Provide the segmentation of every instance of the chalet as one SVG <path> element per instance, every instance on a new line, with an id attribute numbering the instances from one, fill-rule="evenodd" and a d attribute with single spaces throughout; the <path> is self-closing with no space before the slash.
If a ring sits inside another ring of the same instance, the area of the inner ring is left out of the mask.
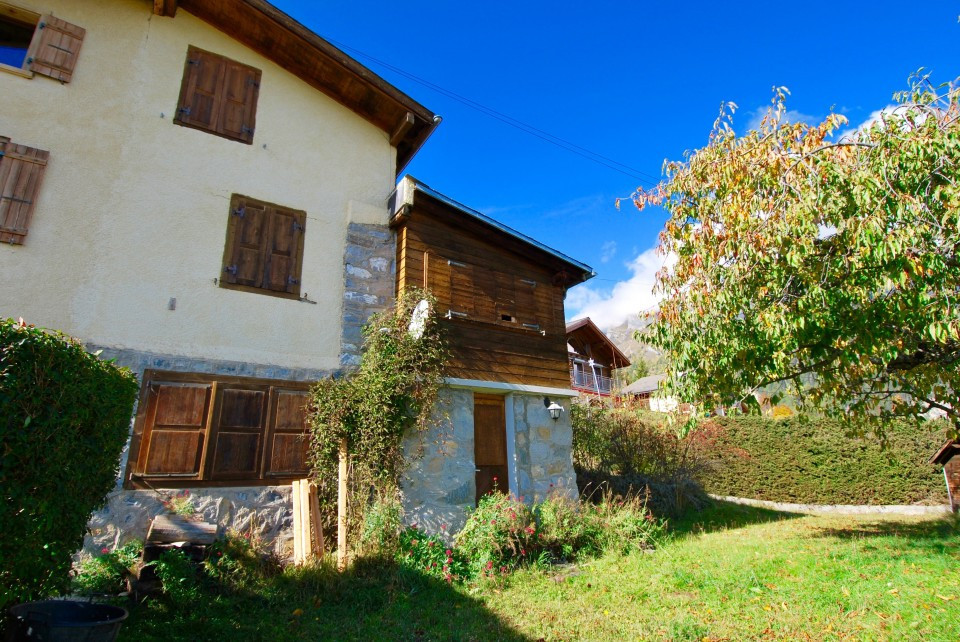
<path id="1" fill-rule="evenodd" d="M 950 506 L 955 513 L 960 509 L 960 442 L 951 439 L 946 441 L 943 445 L 931 459 L 929 463 L 943 466 L 943 473 L 946 484 Z"/>
<path id="2" fill-rule="evenodd" d="M 391 224 L 397 235 L 396 280 L 398 293 L 410 287 L 426 288 L 435 296 L 444 319 L 447 340 L 452 353 L 440 410 L 446 418 L 434 434 L 426 435 L 423 457 L 414 461 L 403 482 L 406 518 L 434 531 L 457 530 L 465 519 L 467 509 L 494 486 L 532 502 L 554 492 L 576 497 L 576 480 L 572 465 L 569 399 L 579 394 L 570 387 L 563 301 L 568 288 L 593 276 L 593 269 L 437 192 L 409 175 L 400 182 L 393 200 Z M 420 446 L 411 438 L 407 446 L 412 450 Z"/>
<path id="3" fill-rule="evenodd" d="M 121 464 L 122 482 L 93 520 L 86 547 L 93 551 L 144 534 L 148 520 L 160 511 L 166 488 L 189 488 L 196 510 L 222 525 L 243 528 L 255 523 L 271 538 L 290 525 L 288 482 L 305 474 L 303 402 L 307 384 L 357 361 L 361 327 L 370 314 L 393 304 L 395 245 L 387 202 L 399 173 L 439 123 L 439 117 L 264 0 L 0 0 L 0 313 L 67 332 L 139 375 L 143 387 L 128 449 Z"/>
<path id="4" fill-rule="evenodd" d="M 629 366 L 630 362 L 620 349 L 594 324 L 590 318 L 586 317 L 566 324 L 566 331 L 570 381 L 573 388 L 581 392 L 607 397 L 615 390 L 615 370 Z"/>

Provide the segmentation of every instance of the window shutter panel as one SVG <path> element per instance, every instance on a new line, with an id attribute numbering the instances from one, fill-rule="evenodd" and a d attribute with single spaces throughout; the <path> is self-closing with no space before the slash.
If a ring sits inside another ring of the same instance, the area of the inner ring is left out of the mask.
<path id="1" fill-rule="evenodd" d="M 263 287 L 275 291 L 299 294 L 302 263 L 302 256 L 306 217 L 305 212 L 273 207 L 268 209 L 270 231 L 267 236 L 267 244 Z"/>
<path id="2" fill-rule="evenodd" d="M 137 472 L 144 476 L 188 478 L 198 478 L 200 474 L 201 459 L 204 443 L 206 421 L 212 388 L 212 384 L 180 384 L 152 383 L 148 391 L 145 424 L 143 429 L 137 467 Z"/>
<path id="3" fill-rule="evenodd" d="M 233 479 L 252 480 L 259 477 L 263 427 L 265 417 L 267 392 L 262 389 L 252 389 L 218 386 L 216 405 L 210 435 L 212 453 L 208 456 L 209 478 L 213 480 L 228 480 Z"/>
<path id="4" fill-rule="evenodd" d="M 220 112 L 218 116 L 218 132 L 227 137 L 252 144 L 255 126 L 256 109 L 261 75 L 260 70 L 224 59 L 223 83 L 221 89 Z"/>
<path id="5" fill-rule="evenodd" d="M 468 318 L 475 318 L 474 266 L 453 260 L 448 260 L 450 279 L 450 311 L 456 315 L 464 315 Z"/>
<path id="6" fill-rule="evenodd" d="M 289 390 L 274 388 L 271 392 L 271 416 L 268 420 L 265 477 L 302 477 L 309 473 L 308 457 L 309 437 L 306 407 L 309 397 L 307 392 L 300 390 Z"/>
<path id="7" fill-rule="evenodd" d="M 538 311 L 536 296 L 537 285 L 535 281 L 521 277 L 515 277 L 514 283 L 514 287 L 516 306 L 516 314 L 518 323 L 523 324 L 540 326 L 541 320 Z"/>
<path id="8" fill-rule="evenodd" d="M 27 58 L 28 68 L 33 72 L 59 80 L 64 83 L 70 82 L 85 34 L 85 29 L 46 14 L 41 18 L 28 50 Z"/>
<path id="9" fill-rule="evenodd" d="M 222 277 L 225 282 L 254 287 L 263 287 L 263 282 L 265 249 L 268 241 L 269 210 L 261 204 L 253 203 L 235 194 L 231 201 L 224 256 L 224 264 Z"/>
<path id="10" fill-rule="evenodd" d="M 201 50 L 191 46 L 188 49 L 177 112 L 174 122 L 184 125 L 205 130 L 216 131 L 218 117 L 221 106 L 223 79 L 227 60 L 219 56 Z"/>
<path id="11" fill-rule="evenodd" d="M 22 244 L 28 231 L 35 204 L 49 156 L 49 152 L 16 144 L 5 138 L 0 138 L 0 195 L 0 242 L 15 244 Z"/>
<path id="12" fill-rule="evenodd" d="M 447 260 L 432 251 L 428 250 L 423 253 L 424 275 L 423 289 L 430 291 L 436 298 L 439 305 L 445 308 L 449 308 L 451 299 L 450 284 L 450 267 Z"/>

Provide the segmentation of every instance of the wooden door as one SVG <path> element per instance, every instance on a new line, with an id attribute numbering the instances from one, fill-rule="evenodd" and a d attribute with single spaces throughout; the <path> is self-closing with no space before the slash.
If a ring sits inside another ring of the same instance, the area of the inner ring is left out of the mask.
<path id="1" fill-rule="evenodd" d="M 476 480 L 476 501 L 495 489 L 505 493 L 509 493 L 504 397 L 497 395 L 474 394 L 474 433 Z"/>

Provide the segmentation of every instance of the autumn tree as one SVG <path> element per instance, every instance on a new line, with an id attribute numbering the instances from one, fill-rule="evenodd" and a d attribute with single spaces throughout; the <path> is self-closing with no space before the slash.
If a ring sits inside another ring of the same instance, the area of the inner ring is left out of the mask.
<path id="1" fill-rule="evenodd" d="M 661 204 L 670 215 L 660 239 L 662 252 L 676 256 L 675 266 L 659 274 L 657 287 L 663 297 L 656 320 L 641 339 L 668 354 L 670 388 L 682 400 L 707 408 L 735 403 L 762 386 L 786 381 L 804 406 L 850 420 L 917 416 L 937 408 L 960 426 L 960 263 L 960 138 L 958 90 L 952 85 L 933 86 L 925 76 L 912 77 L 909 90 L 895 95 L 896 106 L 853 133 L 840 135 L 847 119 L 834 113 L 815 126 L 786 119 L 786 89 L 777 89 L 767 115 L 756 130 L 737 136 L 731 124 L 736 105 L 724 106 L 705 147 L 687 155 L 685 161 L 665 163 L 665 181 L 650 190 L 640 190 L 631 197 L 639 209 Z"/>

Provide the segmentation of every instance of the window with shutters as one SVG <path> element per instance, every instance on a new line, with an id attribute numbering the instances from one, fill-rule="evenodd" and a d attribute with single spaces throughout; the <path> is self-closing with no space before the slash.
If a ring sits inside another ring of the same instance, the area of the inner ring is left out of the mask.
<path id="1" fill-rule="evenodd" d="M 255 128 L 256 110 L 262 71 L 190 45 L 187 53 L 179 100 L 174 122 L 180 125 L 201 130 L 236 141 L 252 144 Z"/>
<path id="2" fill-rule="evenodd" d="M 223 260 L 222 274 L 219 283 L 221 287 L 255 292 L 290 298 L 299 298 L 306 217 L 305 211 L 295 210 L 235 194 L 231 198 Z"/>
<path id="3" fill-rule="evenodd" d="M 309 436 L 306 420 L 308 383 L 155 371 L 147 370 L 145 374 L 129 460 L 126 482 L 129 487 L 227 485 L 263 485 L 283 483 L 304 477 L 309 471 L 307 455 Z"/>
<path id="4" fill-rule="evenodd" d="M 65 83 L 71 81 L 85 33 L 82 28 L 50 15 L 43 15 L 0 1 L 0 69 L 29 76 L 34 73 L 50 77 Z"/>
<path id="5" fill-rule="evenodd" d="M 49 156 L 48 152 L 12 142 L 9 138 L 0 136 L 0 242 L 11 244 L 23 244 L 28 232 L 36 201 Z"/>

